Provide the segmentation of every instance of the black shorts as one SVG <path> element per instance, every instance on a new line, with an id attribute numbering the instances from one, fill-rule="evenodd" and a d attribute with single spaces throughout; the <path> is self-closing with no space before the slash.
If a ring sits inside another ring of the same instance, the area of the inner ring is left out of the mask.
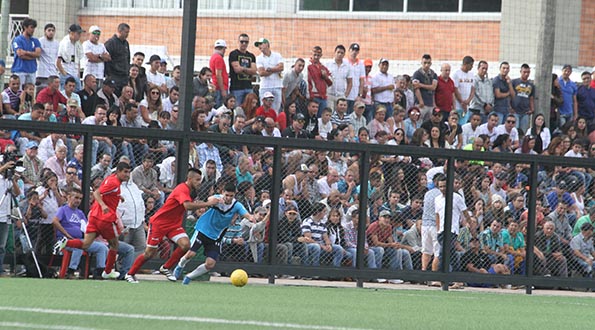
<path id="1" fill-rule="evenodd" d="M 200 249 L 201 245 L 204 249 L 204 255 L 215 260 L 218 260 L 221 251 L 220 240 L 214 240 L 208 237 L 201 232 L 196 231 L 192 237 L 191 242 L 191 246 L 190 250 L 196 253 Z"/>

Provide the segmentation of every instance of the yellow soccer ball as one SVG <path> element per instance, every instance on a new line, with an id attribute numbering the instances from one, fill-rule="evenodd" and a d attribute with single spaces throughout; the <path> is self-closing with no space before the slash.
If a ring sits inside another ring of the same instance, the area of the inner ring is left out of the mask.
<path id="1" fill-rule="evenodd" d="M 242 287 L 247 284 L 248 280 L 248 274 L 242 269 L 236 269 L 231 273 L 230 280 L 233 285 L 237 287 Z"/>

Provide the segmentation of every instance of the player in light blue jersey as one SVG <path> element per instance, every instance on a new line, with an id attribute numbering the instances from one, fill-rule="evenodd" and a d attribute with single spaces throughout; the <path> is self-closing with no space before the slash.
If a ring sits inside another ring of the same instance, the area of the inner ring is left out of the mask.
<path id="1" fill-rule="evenodd" d="M 196 254 L 200 246 L 204 247 L 204 254 L 206 257 L 206 261 L 184 277 L 183 284 L 186 285 L 192 280 L 204 274 L 213 269 L 219 257 L 220 251 L 220 242 L 227 228 L 237 215 L 248 219 L 252 222 L 252 215 L 245 209 L 243 205 L 235 200 L 236 187 L 233 183 L 229 183 L 225 186 L 223 195 L 214 195 L 223 202 L 210 207 L 197 221 L 195 227 L 196 230 L 191 240 L 191 248 L 180 260 L 174 271 L 174 276 L 179 279 L 185 266 Z"/>

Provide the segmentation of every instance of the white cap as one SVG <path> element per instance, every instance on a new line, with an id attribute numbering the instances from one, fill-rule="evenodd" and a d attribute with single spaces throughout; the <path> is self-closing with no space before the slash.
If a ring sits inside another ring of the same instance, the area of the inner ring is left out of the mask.
<path id="1" fill-rule="evenodd" d="M 223 47 L 227 48 L 226 41 L 222 39 L 218 39 L 217 41 L 216 39 L 214 46 L 215 48 L 219 47 Z"/>
<path id="2" fill-rule="evenodd" d="M 263 99 L 268 98 L 274 98 L 274 94 L 271 94 L 273 93 L 267 91 L 267 92 L 264 93 L 263 98 Z"/>
<path id="3" fill-rule="evenodd" d="M 99 26 L 94 25 L 89 28 L 89 33 L 93 33 L 93 32 L 97 31 L 101 32 L 101 30 Z"/>
<path id="4" fill-rule="evenodd" d="M 271 200 L 269 199 L 267 199 L 263 201 L 262 206 L 266 208 L 268 206 L 271 204 Z"/>
<path id="5" fill-rule="evenodd" d="M 591 72 L 594 73 L 595 73 L 595 68 L 594 66 Z"/>

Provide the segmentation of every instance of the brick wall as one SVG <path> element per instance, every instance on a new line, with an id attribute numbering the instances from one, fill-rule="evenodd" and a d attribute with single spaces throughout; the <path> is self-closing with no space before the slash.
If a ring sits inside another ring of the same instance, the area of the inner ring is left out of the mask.
<path id="1" fill-rule="evenodd" d="M 351 42 L 359 42 L 362 48 L 360 57 L 376 59 L 383 57 L 404 60 L 420 60 L 422 53 L 430 53 L 435 60 L 459 60 L 466 55 L 470 55 L 477 59 L 492 61 L 498 61 L 500 29 L 498 21 L 451 21 L 359 20 L 272 18 L 208 18 L 198 17 L 196 52 L 197 56 L 207 56 L 211 54 L 214 41 L 219 38 L 226 39 L 231 50 L 235 48 L 238 34 L 242 32 L 248 33 L 253 41 L 262 36 L 271 40 L 272 49 L 281 53 L 285 57 L 309 57 L 312 46 L 319 45 L 323 48 L 325 58 L 331 57 L 335 46 L 342 43 L 347 48 Z M 130 44 L 156 45 L 167 46 L 168 53 L 175 56 L 180 54 L 180 38 L 182 23 L 181 17 L 100 16 L 79 16 L 80 23 L 86 30 L 91 25 L 97 24 L 103 29 L 102 42 L 111 37 L 119 23 L 126 22 L 132 27 L 129 39 Z M 257 50 L 251 45 L 249 49 L 257 54 Z"/>
<path id="2" fill-rule="evenodd" d="M 590 66 L 595 65 L 595 1 L 590 0 L 582 1 L 582 12 L 580 24 L 580 35 L 579 58 L 579 65 Z"/>

